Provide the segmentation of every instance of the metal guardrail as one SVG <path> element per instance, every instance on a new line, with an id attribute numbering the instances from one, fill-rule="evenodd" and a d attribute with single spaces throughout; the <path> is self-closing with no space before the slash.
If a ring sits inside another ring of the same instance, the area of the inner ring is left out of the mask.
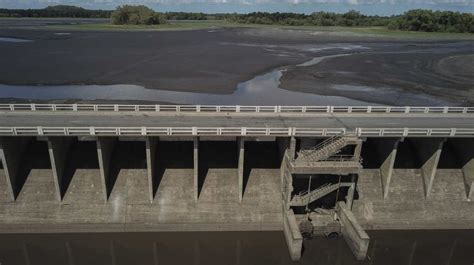
<path id="1" fill-rule="evenodd" d="M 224 112 L 247 113 L 392 113 L 396 114 L 407 113 L 420 114 L 424 113 L 429 114 L 474 114 L 474 107 L 406 107 L 384 106 L 264 106 L 212 105 L 137 105 L 115 104 L 0 104 L 0 111 L 45 111 L 49 112 L 62 111 L 85 112 L 192 112 L 215 113 Z"/>
<path id="2" fill-rule="evenodd" d="M 326 129 L 314 128 L 297 128 L 293 127 L 287 128 L 237 127 L 0 127 L 0 136 L 252 136 L 256 137 L 261 136 L 290 137 L 288 136 L 305 137 L 328 137 L 338 135 L 365 137 L 474 137 L 474 129 L 468 128 L 358 128 L 353 130 L 344 128 L 330 128 Z"/>

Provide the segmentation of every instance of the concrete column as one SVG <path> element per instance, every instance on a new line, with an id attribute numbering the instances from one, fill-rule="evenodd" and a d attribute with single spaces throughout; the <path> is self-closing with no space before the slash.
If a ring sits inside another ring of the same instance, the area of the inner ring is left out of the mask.
<path id="1" fill-rule="evenodd" d="M 461 161 L 461 169 L 463 174 L 466 194 L 468 200 L 474 199 L 474 139 L 468 138 L 463 139 L 450 139 L 449 141 L 454 150 L 456 154 L 456 158 Z"/>
<path id="2" fill-rule="evenodd" d="M 466 193 L 467 198 L 470 200 L 474 198 L 474 158 L 473 158 L 463 166 L 462 170 L 464 178 Z"/>
<path id="3" fill-rule="evenodd" d="M 193 141 L 193 147 L 194 167 L 194 198 L 195 202 L 197 202 L 199 194 L 199 186 L 198 188 L 199 182 L 199 170 L 198 166 L 199 158 L 199 137 L 195 137 Z"/>
<path id="4" fill-rule="evenodd" d="M 357 260 L 363 260 L 366 258 L 370 239 L 368 235 L 362 228 L 357 221 L 351 210 L 348 209 L 344 202 L 339 202 L 336 208 L 336 212 L 342 227 L 342 234 L 346 242 L 353 253 Z"/>
<path id="5" fill-rule="evenodd" d="M 101 176 L 103 186 L 103 190 L 105 202 L 108 202 L 109 190 L 108 186 L 110 179 L 110 168 L 112 156 L 115 146 L 116 142 L 116 138 L 108 137 L 99 137 L 97 140 L 97 146 L 98 158 Z"/>
<path id="6" fill-rule="evenodd" d="M 76 137 L 48 137 L 48 150 L 54 179 L 57 201 L 61 202 L 63 198 L 65 192 L 62 188 L 64 184 L 66 165 L 67 167 L 68 155 L 72 144 L 76 141 Z"/>
<path id="7" fill-rule="evenodd" d="M 398 145 L 401 140 L 400 139 L 396 139 L 391 141 L 385 146 L 382 148 L 388 151 L 388 155 L 385 159 L 380 168 L 380 172 L 382 180 L 383 194 L 383 198 L 386 199 L 388 195 L 391 180 L 396 157 L 397 153 Z"/>
<path id="8" fill-rule="evenodd" d="M 352 175 L 351 180 L 351 185 L 348 190 L 348 193 L 346 197 L 346 204 L 348 209 L 351 210 L 352 208 L 353 201 L 354 197 L 356 183 L 356 179 L 355 175 Z"/>
<path id="9" fill-rule="evenodd" d="M 360 159 L 362 150 L 363 140 L 359 140 L 356 142 L 358 142 L 355 148 L 354 153 L 354 158 L 356 159 Z"/>
<path id="10" fill-rule="evenodd" d="M 5 174 L 8 191 L 10 195 L 12 201 L 15 201 L 18 192 L 21 187 L 17 186 L 18 179 L 18 175 L 20 168 L 22 160 L 23 155 L 29 144 L 34 138 L 28 137 L 2 137 L 0 140 L 0 157 L 2 161 L 3 167 Z"/>
<path id="11" fill-rule="evenodd" d="M 284 232 L 291 259 L 294 261 L 299 261 L 301 258 L 302 252 L 303 238 L 300 231 L 299 227 L 292 209 L 287 210 L 283 209 L 283 215 Z"/>
<path id="12" fill-rule="evenodd" d="M 239 154 L 238 161 L 238 177 L 239 197 L 239 202 L 242 202 L 243 195 L 244 189 L 243 191 L 244 163 L 245 144 L 245 140 L 241 137 L 239 138 L 238 139 L 238 156 Z"/>
<path id="13" fill-rule="evenodd" d="M 157 144 L 160 138 L 156 137 L 147 137 L 146 140 L 146 147 L 147 169 L 148 185 L 149 199 L 150 203 L 152 203 L 154 199 L 154 179 L 156 175 L 156 160 Z"/>
<path id="14" fill-rule="evenodd" d="M 295 160 L 296 156 L 296 141 L 295 137 L 291 137 L 290 140 L 289 152 L 289 156 L 291 161 Z"/>
<path id="15" fill-rule="evenodd" d="M 438 165 L 442 150 L 445 139 L 414 139 L 412 141 L 414 145 L 419 159 L 422 164 L 420 168 L 424 187 L 425 194 L 425 198 L 429 198 L 432 188 L 434 179 Z"/>

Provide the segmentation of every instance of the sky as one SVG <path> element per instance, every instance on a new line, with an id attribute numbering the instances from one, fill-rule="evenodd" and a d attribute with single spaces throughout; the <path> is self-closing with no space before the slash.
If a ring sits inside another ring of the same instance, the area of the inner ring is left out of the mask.
<path id="1" fill-rule="evenodd" d="M 245 13 L 258 11 L 273 12 L 286 12 L 311 13 L 317 11 L 346 12 L 350 10 L 357 10 L 365 14 L 374 15 L 389 15 L 402 13 L 407 10 L 419 8 L 438 10 L 447 10 L 471 13 L 474 13 L 474 0 L 0 0 L 0 8 L 42 8 L 51 5 L 65 4 L 70 5 L 74 5 L 92 9 L 114 9 L 116 6 L 126 4 L 144 4 L 158 11 L 177 11 L 194 12 L 217 13 Z"/>

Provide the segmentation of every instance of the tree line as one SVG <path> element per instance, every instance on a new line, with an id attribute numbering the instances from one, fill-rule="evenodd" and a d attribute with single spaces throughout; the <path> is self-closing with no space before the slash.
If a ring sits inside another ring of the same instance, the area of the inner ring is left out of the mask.
<path id="1" fill-rule="evenodd" d="M 0 9 L 0 17 L 32 17 L 55 18 L 59 17 L 68 18 L 109 18 L 113 12 L 109 10 L 90 10 L 75 6 L 59 5 L 56 6 L 50 6 L 43 9 Z"/>
<path id="2" fill-rule="evenodd" d="M 382 26 L 394 30 L 438 32 L 467 32 L 474 33 L 474 15 L 470 13 L 465 13 L 446 11 L 437 11 L 417 9 L 408 11 L 400 15 L 386 16 L 377 16 L 365 15 L 353 10 L 345 13 L 321 12 L 315 12 L 311 14 L 293 13 L 278 13 L 257 12 L 245 14 L 213 14 L 182 12 L 157 12 L 145 6 L 133 6 L 129 5 L 119 6 L 115 11 L 101 10 L 87 10 L 79 7 L 62 5 L 48 7 L 44 9 L 30 9 L 24 10 L 0 9 L 0 17 L 54 17 L 101 18 L 111 18 L 114 24 L 162 24 L 169 20 L 209 20 L 209 19 L 230 21 L 235 23 L 296 26 L 332 26 L 355 27 Z"/>
<path id="3" fill-rule="evenodd" d="M 341 14 L 330 12 L 316 12 L 309 15 L 293 13 L 272 13 L 258 12 L 246 14 L 239 14 L 227 15 L 227 19 L 238 23 L 253 24 L 284 25 L 293 26 L 340 26 L 347 27 L 356 26 L 360 27 L 377 26 L 386 26 L 390 29 L 395 30 L 418 31 L 437 32 L 467 32 L 474 33 L 474 15 L 471 13 L 465 13 L 446 11 L 437 11 L 417 9 L 408 11 L 401 15 L 387 16 L 369 16 L 353 10 L 346 13 Z"/>
<path id="4" fill-rule="evenodd" d="M 58 5 L 54 6 L 50 6 L 42 9 L 4 9 L 0 8 L 0 17 L 22 17 L 55 18 L 59 17 L 66 18 L 111 18 L 112 14 L 114 10 L 90 10 L 75 6 L 63 5 Z M 188 12 L 168 12 L 164 13 L 159 13 L 167 20 L 206 20 L 210 18 L 210 15 L 204 13 Z M 127 6 L 124 10 L 137 8 L 142 12 L 149 12 L 147 7 L 141 6 Z M 125 6 L 120 6 L 115 11 L 123 11 Z"/>

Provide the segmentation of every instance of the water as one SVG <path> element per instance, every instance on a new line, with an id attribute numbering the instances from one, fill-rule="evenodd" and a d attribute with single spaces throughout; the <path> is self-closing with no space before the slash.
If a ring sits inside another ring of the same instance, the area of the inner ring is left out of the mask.
<path id="1" fill-rule="evenodd" d="M 474 261 L 474 231 L 455 230 L 451 231 L 369 231 L 371 238 L 367 260 L 357 262 L 343 239 L 329 240 L 322 237 L 304 242 L 305 248 L 301 262 L 295 263 L 290 260 L 283 232 L 215 232 L 149 233 L 58 234 L 0 235 L 0 263 L 7 265 L 12 264 L 45 264 L 52 265 L 59 264 L 90 265 L 121 264 L 125 265 L 168 264 L 185 264 L 226 265 L 241 264 L 270 265 L 281 264 L 354 265 L 358 264 L 367 265 L 472 265 Z"/>
<path id="2" fill-rule="evenodd" d="M 45 86 L 18 86 L 0 85 L 0 98 L 11 98 L 45 100 L 74 99 L 79 100 L 126 100 L 149 101 L 163 102 L 181 104 L 201 104 L 206 105 L 210 104 L 225 105 L 366 105 L 369 103 L 343 97 L 335 96 L 328 96 L 285 90 L 279 87 L 281 75 L 283 70 L 277 69 L 267 73 L 256 77 L 246 82 L 240 83 L 234 93 L 225 95 L 189 92 L 183 92 L 163 90 L 147 89 L 143 87 L 134 85 L 111 85 L 107 86 L 89 85 Z"/>
<path id="3" fill-rule="evenodd" d="M 23 43 L 32 42 L 32 40 L 21 39 L 17 38 L 1 37 L 0 38 L 0 42 L 4 42 L 17 43 Z"/>

